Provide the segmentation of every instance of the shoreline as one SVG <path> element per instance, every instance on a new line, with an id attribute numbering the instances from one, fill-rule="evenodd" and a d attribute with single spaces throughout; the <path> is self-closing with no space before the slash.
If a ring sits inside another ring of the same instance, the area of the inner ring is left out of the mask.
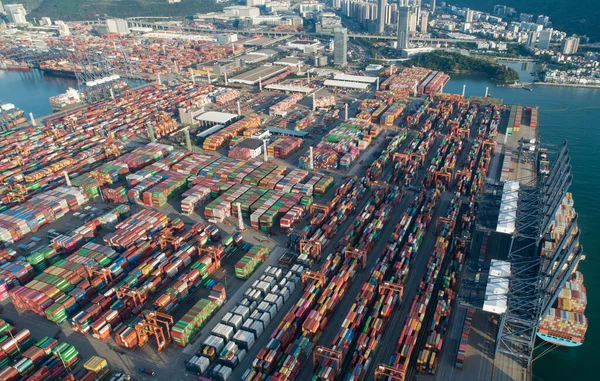
<path id="1" fill-rule="evenodd" d="M 600 84 L 594 85 L 582 84 L 562 83 L 541 82 L 532 82 L 527 84 L 528 85 L 544 85 L 548 86 L 565 87 L 576 87 L 585 88 L 600 89 Z"/>

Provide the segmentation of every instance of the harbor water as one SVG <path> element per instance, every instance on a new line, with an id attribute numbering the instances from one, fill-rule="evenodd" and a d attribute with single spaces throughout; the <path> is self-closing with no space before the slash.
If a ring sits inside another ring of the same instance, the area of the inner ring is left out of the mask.
<path id="1" fill-rule="evenodd" d="M 25 112 L 25 116 L 28 118 L 31 111 L 36 118 L 53 112 L 48 98 L 65 92 L 70 87 L 77 88 L 77 80 L 70 78 L 56 77 L 44 75 L 41 70 L 34 69 L 27 71 L 14 71 L 0 70 L 0 103 L 11 103 Z"/>
<path id="2" fill-rule="evenodd" d="M 78 89 L 77 79 L 71 78 L 46 75 L 40 70 L 34 69 L 27 71 L 14 71 L 0 70 L 0 103 L 11 103 L 25 112 L 25 116 L 29 119 L 29 113 L 32 112 L 36 118 L 50 114 L 53 112 L 49 102 L 49 97 L 64 93 L 70 87 Z M 140 80 L 134 80 L 128 79 L 127 81 L 131 88 L 142 85 L 147 82 Z"/>
<path id="3" fill-rule="evenodd" d="M 540 136 L 544 143 L 559 144 L 568 139 L 572 161 L 573 184 L 571 188 L 579 218 L 579 225 L 582 231 L 581 242 L 588 257 L 579 267 L 584 275 L 588 298 L 586 315 L 590 323 L 583 346 L 576 348 L 558 348 L 534 362 L 534 374 L 538 380 L 551 381 L 596 379 L 597 370 L 595 348 L 600 346 L 600 328 L 595 324 L 600 314 L 600 304 L 594 301 L 600 300 L 600 278 L 595 275 L 595 271 L 600 269 L 600 257 L 596 253 L 600 248 L 600 235 L 596 234 L 600 229 L 600 204 L 596 198 L 600 190 L 600 125 L 600 89 L 531 85 L 532 91 L 499 87 L 485 77 L 464 75 L 454 75 L 445 87 L 444 92 L 461 94 L 462 86 L 466 84 L 466 95 L 484 95 L 487 86 L 492 96 L 502 98 L 504 103 L 538 106 L 540 110 L 539 116 Z M 0 102 L 14 104 L 28 113 L 32 112 L 38 117 L 52 112 L 48 97 L 62 93 L 69 87 L 76 87 L 77 83 L 73 79 L 45 76 L 38 70 L 23 72 L 0 70 Z M 532 78 L 528 75 L 532 68 L 530 64 L 510 64 L 520 72 L 522 81 L 527 82 Z"/>
<path id="4" fill-rule="evenodd" d="M 585 314 L 588 319 L 589 326 L 583 346 L 575 348 L 557 348 L 534 362 L 533 373 L 536 381 L 591 380 L 597 378 L 597 356 L 594 350 L 600 346 L 600 328 L 596 323 L 600 314 L 600 278 L 594 273 L 600 269 L 600 256 L 596 255 L 600 247 L 600 237 L 597 233 L 600 229 L 600 204 L 597 197 L 600 191 L 600 124 L 600 89 L 538 85 L 530 85 L 531 91 L 499 87 L 495 83 L 484 77 L 464 75 L 454 75 L 443 91 L 449 93 L 461 93 L 463 85 L 466 85 L 466 96 L 476 95 L 483 96 L 487 86 L 491 95 L 503 99 L 505 104 L 519 104 L 539 107 L 539 130 L 540 138 L 543 143 L 560 144 L 567 139 L 572 162 L 573 183 L 570 190 L 573 194 L 576 210 L 579 215 L 579 226 L 582 232 L 580 241 L 586 254 L 586 260 L 580 263 L 579 269 L 584 275 L 588 301 Z M 529 81 L 528 72 L 521 72 L 521 66 L 525 69 L 527 65 L 511 65 L 519 71 L 523 81 Z"/>

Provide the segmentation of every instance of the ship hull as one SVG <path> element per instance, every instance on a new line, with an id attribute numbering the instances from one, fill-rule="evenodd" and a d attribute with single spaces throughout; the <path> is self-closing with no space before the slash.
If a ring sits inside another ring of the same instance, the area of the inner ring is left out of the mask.
<path id="1" fill-rule="evenodd" d="M 538 332 L 537 335 L 539 338 L 545 341 L 558 346 L 567 347 L 577 347 L 582 345 L 584 343 L 580 342 L 575 342 L 571 340 L 566 339 Z"/>
<path id="2" fill-rule="evenodd" d="M 29 66 L 25 65 L 6 65 L 5 69 L 7 70 L 18 71 L 27 71 L 30 69 Z"/>
<path id="3" fill-rule="evenodd" d="M 65 77 L 72 78 L 76 78 L 76 75 L 74 71 L 67 70 L 53 69 L 45 68 L 47 69 L 43 69 L 44 74 L 52 76 Z"/>

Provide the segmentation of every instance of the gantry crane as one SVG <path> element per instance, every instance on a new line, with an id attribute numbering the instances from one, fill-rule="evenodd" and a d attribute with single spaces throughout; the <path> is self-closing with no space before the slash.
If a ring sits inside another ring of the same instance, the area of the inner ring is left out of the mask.
<path id="1" fill-rule="evenodd" d="M 167 228 L 159 235 L 158 239 L 161 250 L 165 250 L 168 244 L 171 244 L 175 250 L 179 249 L 183 243 L 183 238 L 174 236 L 173 235 L 171 228 Z"/>
<path id="2" fill-rule="evenodd" d="M 14 182 L 8 182 L 8 188 L 11 190 L 7 194 L 8 203 L 15 202 L 21 203 L 25 201 L 25 197 L 28 193 L 27 188 L 22 184 Z"/>
<path id="3" fill-rule="evenodd" d="M 302 281 L 305 286 L 307 284 L 308 280 L 314 280 L 318 283 L 320 283 L 321 287 L 325 286 L 326 282 L 326 278 L 324 274 L 320 271 L 316 272 L 315 271 L 307 270 L 301 276 Z"/>
<path id="4" fill-rule="evenodd" d="M 112 157 L 118 158 L 120 156 L 121 152 L 121 148 L 116 144 L 115 145 L 114 139 L 110 138 L 111 139 L 107 139 L 107 141 L 105 145 L 104 146 L 104 150 L 106 158 L 108 159 Z"/>
<path id="5" fill-rule="evenodd" d="M 317 346 L 317 347 L 313 353 L 313 372 L 317 370 L 319 366 L 318 359 L 330 360 L 336 365 L 330 368 L 336 369 L 336 379 L 343 363 L 342 358 L 342 353 L 341 351 L 321 346 Z"/>
<path id="6" fill-rule="evenodd" d="M 305 254 L 312 258 L 320 258 L 322 250 L 321 242 L 305 239 L 301 239 L 300 246 L 299 250 L 300 254 Z"/>
<path id="7" fill-rule="evenodd" d="M 135 325 L 135 330 L 138 337 L 138 346 L 141 347 L 148 341 L 150 335 L 153 335 L 155 337 L 157 345 L 157 350 L 160 352 L 165 349 L 168 345 L 167 339 L 165 335 L 164 328 L 159 325 L 154 324 L 145 319 L 143 319 Z"/>
<path id="8" fill-rule="evenodd" d="M 406 372 L 402 370 L 383 364 L 379 364 L 375 370 L 374 378 L 376 381 L 380 379 L 391 381 L 405 381 Z"/>
<path id="9" fill-rule="evenodd" d="M 158 327 L 162 326 L 167 332 L 167 337 L 168 343 L 172 341 L 171 333 L 171 329 L 174 323 L 174 320 L 172 316 L 167 314 L 156 311 L 145 311 L 144 316 L 146 320 L 151 324 Z"/>
<path id="10" fill-rule="evenodd" d="M 118 299 L 122 300 L 129 297 L 133 305 L 133 309 L 136 313 L 140 312 L 140 311 L 143 306 L 145 299 L 138 290 L 133 289 L 123 286 L 116 290 L 115 289 L 115 293 Z"/>
<path id="11" fill-rule="evenodd" d="M 447 183 L 449 186 L 452 180 L 452 175 L 450 172 L 440 171 L 436 171 L 434 175 L 434 180 L 437 184 L 438 179 L 446 179 Z"/>
<path id="12" fill-rule="evenodd" d="M 361 250 L 356 248 L 347 248 L 345 251 L 345 258 L 348 259 L 355 259 L 359 261 L 363 270 L 366 266 L 367 259 L 367 255 L 365 250 Z"/>
<path id="13" fill-rule="evenodd" d="M 386 291 L 390 291 L 393 295 L 393 293 L 398 293 L 399 297 L 399 299 L 401 299 L 403 295 L 403 286 L 398 284 L 392 283 L 386 281 L 386 282 L 381 283 L 378 288 L 379 289 L 379 293 L 381 294 Z"/>
<path id="14" fill-rule="evenodd" d="M 104 281 L 106 285 L 112 284 L 112 275 L 109 269 L 101 267 L 93 263 L 86 263 L 84 267 L 87 273 L 90 280 L 95 276 L 100 276 Z"/>
<path id="15" fill-rule="evenodd" d="M 213 246 L 199 246 L 198 249 L 199 254 L 202 255 L 202 253 L 204 253 L 210 256 L 215 263 L 218 264 L 216 268 L 220 268 L 221 264 L 221 257 L 223 253 L 223 249 Z"/>
<path id="16" fill-rule="evenodd" d="M 455 221 L 452 219 L 445 217 L 439 217 L 437 221 L 436 222 L 436 232 L 439 232 L 440 225 L 447 224 L 449 225 L 450 229 L 453 229 L 455 224 Z"/>

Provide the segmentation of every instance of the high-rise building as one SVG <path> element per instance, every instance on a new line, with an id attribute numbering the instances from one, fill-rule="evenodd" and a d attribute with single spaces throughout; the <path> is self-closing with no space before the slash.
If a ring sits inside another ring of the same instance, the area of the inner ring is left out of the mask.
<path id="1" fill-rule="evenodd" d="M 562 54 L 567 55 L 569 55 L 577 53 L 579 45 L 579 37 L 575 36 L 571 36 L 571 37 L 566 38 L 563 40 L 562 49 Z"/>
<path id="2" fill-rule="evenodd" d="M 468 8 L 467 8 L 465 12 L 465 22 L 468 23 L 472 23 L 473 21 L 473 17 L 474 11 Z"/>
<path id="3" fill-rule="evenodd" d="M 434 12 L 435 14 L 436 6 L 436 0 L 430 0 L 430 5 L 432 15 Z"/>
<path id="4" fill-rule="evenodd" d="M 3 13 L 1 14 L 5 13 L 4 6 L 3 8 L 2 1 L 0 0 L 0 13 Z"/>
<path id="5" fill-rule="evenodd" d="M 495 5 L 493 11 L 493 15 L 495 15 L 501 17 L 505 16 L 507 7 L 504 5 Z"/>
<path id="6" fill-rule="evenodd" d="M 378 18 L 377 19 L 377 33 L 379 34 L 383 34 L 385 30 L 385 24 L 386 12 L 387 0 L 378 0 L 377 3 Z"/>
<path id="7" fill-rule="evenodd" d="M 533 15 L 524 13 L 521 13 L 519 18 L 521 22 L 532 22 L 533 18 Z"/>
<path id="8" fill-rule="evenodd" d="M 332 0 L 332 7 L 335 9 L 340 9 L 341 7 L 341 0 Z"/>
<path id="9" fill-rule="evenodd" d="M 552 35 L 552 29 L 548 29 L 541 31 L 539 34 L 539 38 L 537 47 L 540 49 L 544 49 L 545 50 L 549 49 Z"/>
<path id="10" fill-rule="evenodd" d="M 416 32 L 417 28 L 417 24 L 418 18 L 417 13 L 415 8 L 409 8 L 409 33 L 412 32 Z"/>
<path id="11" fill-rule="evenodd" d="M 51 26 L 52 24 L 52 22 L 50 18 L 48 17 L 41 17 L 39 21 L 39 25 L 42 26 Z"/>
<path id="12" fill-rule="evenodd" d="M 334 31 L 334 66 L 347 66 L 347 45 L 348 33 L 346 28 L 335 28 Z"/>
<path id="13" fill-rule="evenodd" d="M 399 6 L 398 11 L 398 20 L 397 43 L 397 49 L 405 49 L 409 48 L 409 26 L 410 8 L 405 6 Z"/>
<path id="14" fill-rule="evenodd" d="M 537 31 L 529 31 L 528 33 L 527 42 L 527 46 L 531 48 L 535 47 L 537 39 L 538 33 Z"/>
<path id="15" fill-rule="evenodd" d="M 27 12 L 22 4 L 8 4 L 4 6 L 5 12 L 9 21 L 16 24 L 23 24 L 27 23 L 26 18 Z"/>
<path id="16" fill-rule="evenodd" d="M 114 34 L 118 34 L 122 35 L 129 34 L 130 31 L 128 25 L 127 20 L 123 19 L 107 19 L 106 22 L 108 33 Z"/>
<path id="17" fill-rule="evenodd" d="M 429 13 L 426 11 L 422 11 L 421 13 L 420 28 L 420 32 L 425 33 L 429 32 L 428 31 Z"/>
<path id="18" fill-rule="evenodd" d="M 549 21 L 550 21 L 548 16 L 543 15 L 539 15 L 537 18 L 536 23 L 544 26 L 545 27 L 548 25 Z"/>
<path id="19" fill-rule="evenodd" d="M 69 36 L 71 35 L 69 26 L 67 24 L 60 20 L 56 20 L 55 23 L 56 26 L 58 26 L 59 35 L 62 37 L 63 36 Z"/>
<path id="20" fill-rule="evenodd" d="M 266 0 L 246 0 L 246 5 L 250 7 L 265 6 L 266 4 Z"/>

